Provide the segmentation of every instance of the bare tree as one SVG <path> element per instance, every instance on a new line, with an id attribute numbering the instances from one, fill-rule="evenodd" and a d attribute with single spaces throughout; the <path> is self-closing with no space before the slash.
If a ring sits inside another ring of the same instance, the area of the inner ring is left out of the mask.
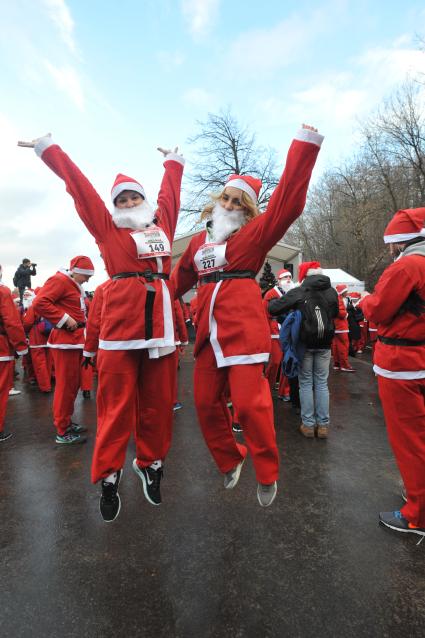
<path id="1" fill-rule="evenodd" d="M 247 127 L 243 127 L 229 111 L 225 111 L 217 115 L 209 113 L 206 121 L 197 123 L 201 130 L 187 141 L 195 147 L 193 170 L 188 175 L 185 188 L 181 210 L 180 229 L 193 230 L 197 225 L 199 213 L 208 201 L 210 193 L 220 191 L 224 186 L 227 178 L 230 174 L 251 175 L 260 178 L 263 184 L 259 198 L 259 204 L 260 208 L 265 206 L 278 182 L 278 176 L 276 172 L 277 160 L 276 150 L 257 145 L 255 135 L 249 131 Z"/>

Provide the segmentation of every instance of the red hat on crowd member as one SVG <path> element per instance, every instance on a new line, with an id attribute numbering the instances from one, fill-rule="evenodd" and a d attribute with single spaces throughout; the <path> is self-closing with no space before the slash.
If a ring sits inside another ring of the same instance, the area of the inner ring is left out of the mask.
<path id="1" fill-rule="evenodd" d="M 225 187 L 230 186 L 241 189 L 243 191 L 252 199 L 254 203 L 257 203 L 260 190 L 261 190 L 262 184 L 261 180 L 252 176 L 244 175 L 232 174 L 227 178 Z"/>
<path id="2" fill-rule="evenodd" d="M 118 174 L 115 179 L 113 186 L 111 190 L 111 194 L 112 202 L 114 203 L 116 198 L 125 190 L 134 191 L 138 193 L 146 200 L 146 195 L 144 190 L 141 184 L 132 178 L 122 174 Z"/>
<path id="3" fill-rule="evenodd" d="M 292 275 L 290 271 L 286 269 L 282 269 L 277 272 L 277 279 L 286 278 L 288 277 L 292 279 Z"/>
<path id="4" fill-rule="evenodd" d="M 70 265 L 70 271 L 76 273 L 90 276 L 94 275 L 94 266 L 90 258 L 86 256 L 76 256 L 71 260 Z"/>
<path id="5" fill-rule="evenodd" d="M 346 284 L 337 284 L 335 287 L 339 295 L 343 294 L 343 293 L 348 291 L 348 288 Z"/>
<path id="6" fill-rule="evenodd" d="M 314 274 L 321 274 L 322 272 L 320 262 L 316 261 L 312 261 L 310 262 L 304 262 L 299 265 L 298 270 L 298 280 L 300 283 L 304 280 L 306 276 Z"/>
<path id="7" fill-rule="evenodd" d="M 359 292 L 354 291 L 349 293 L 350 298 L 355 299 L 360 299 L 361 297 L 361 293 Z"/>
<path id="8" fill-rule="evenodd" d="M 425 207 L 420 208 L 400 210 L 396 212 L 384 231 L 384 243 L 402 243 L 418 237 L 425 237 Z"/>

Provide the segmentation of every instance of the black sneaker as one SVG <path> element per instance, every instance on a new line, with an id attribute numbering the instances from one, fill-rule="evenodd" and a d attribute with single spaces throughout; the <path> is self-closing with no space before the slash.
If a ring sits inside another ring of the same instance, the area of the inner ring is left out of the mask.
<path id="1" fill-rule="evenodd" d="M 420 528 L 412 524 L 404 517 L 400 511 L 394 511 L 392 512 L 380 512 L 379 517 L 379 522 L 389 528 L 395 531 L 407 533 L 413 533 L 421 536 L 425 536 L 425 528 Z"/>
<path id="2" fill-rule="evenodd" d="M 67 445 L 78 444 L 86 442 L 87 438 L 72 432 L 67 432 L 63 435 L 56 435 L 55 442 L 58 444 Z"/>
<path id="3" fill-rule="evenodd" d="M 0 432 L 0 442 L 6 441 L 7 440 L 13 436 L 14 435 L 10 432 L 6 433 L 7 432 Z"/>
<path id="4" fill-rule="evenodd" d="M 238 433 L 242 433 L 243 431 L 242 426 L 241 428 L 240 424 L 234 422 L 232 425 L 232 428 L 233 432 Z"/>
<path id="5" fill-rule="evenodd" d="M 155 471 L 152 467 L 140 468 L 137 464 L 137 459 L 134 459 L 132 467 L 136 474 L 138 475 L 142 482 L 144 494 L 147 500 L 153 505 L 161 505 L 160 483 L 163 473 L 162 467 Z"/>
<path id="6" fill-rule="evenodd" d="M 118 517 L 121 507 L 120 497 L 118 493 L 118 488 L 122 474 L 122 470 L 117 471 L 117 478 L 114 484 L 106 481 L 102 479 L 102 491 L 99 503 L 100 512 L 104 521 L 107 522 L 112 522 Z"/>
<path id="7" fill-rule="evenodd" d="M 71 423 L 67 429 L 66 434 L 72 433 L 75 434 L 80 434 L 84 432 L 88 432 L 86 427 L 71 421 Z"/>

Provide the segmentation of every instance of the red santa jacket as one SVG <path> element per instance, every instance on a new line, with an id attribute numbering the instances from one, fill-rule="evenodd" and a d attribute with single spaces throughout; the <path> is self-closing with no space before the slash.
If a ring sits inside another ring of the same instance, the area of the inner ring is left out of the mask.
<path id="1" fill-rule="evenodd" d="M 183 169 L 182 161 L 178 155 L 164 161 L 165 170 L 158 198 L 158 209 L 156 215 L 156 225 L 152 225 L 145 231 L 135 231 L 116 227 L 107 208 L 91 184 L 59 146 L 48 143 L 44 137 L 36 149 L 46 164 L 65 182 L 68 193 L 73 197 L 76 209 L 81 219 L 98 244 L 110 278 L 119 273 L 147 271 L 169 274 L 171 269 L 171 246 L 175 231 L 180 203 L 180 188 Z M 175 340 L 172 302 L 169 290 L 169 281 L 155 279 L 149 282 L 142 278 L 133 277 L 113 280 L 104 293 L 104 305 L 100 330 L 99 348 L 110 350 L 174 347 Z M 164 251 L 168 254 L 161 256 L 140 256 L 137 242 L 142 234 L 149 231 L 165 237 Z M 146 335 L 145 314 L 146 301 L 149 297 L 148 309 L 153 296 L 153 308 L 148 323 L 148 335 Z"/>
<path id="2" fill-rule="evenodd" d="M 280 328 L 276 318 L 271 316 L 268 311 L 268 302 L 272 299 L 282 297 L 283 294 L 281 289 L 277 286 L 275 286 L 270 290 L 268 290 L 265 294 L 263 298 L 263 304 L 267 317 L 270 329 L 271 339 L 279 339 L 279 332 Z"/>
<path id="3" fill-rule="evenodd" d="M 413 245 L 398 259 L 384 271 L 375 287 L 374 293 L 366 297 L 360 302 L 360 306 L 366 318 L 377 324 L 378 330 L 378 339 L 376 343 L 374 359 L 374 371 L 378 374 L 389 378 L 404 379 L 425 378 L 425 345 L 411 346 L 389 345 L 380 341 L 379 336 L 414 341 L 425 341 L 425 314 L 416 315 L 401 308 L 411 293 L 415 293 L 425 302 L 425 241 L 420 244 Z M 415 254 L 415 250 L 419 252 L 422 244 L 424 254 Z"/>
<path id="4" fill-rule="evenodd" d="M 47 343 L 50 348 L 69 349 L 82 349 L 84 344 L 84 327 L 71 331 L 63 327 L 69 317 L 80 323 L 85 325 L 86 321 L 84 294 L 82 287 L 65 271 L 58 272 L 49 278 L 36 296 L 32 305 L 33 311 L 47 320 L 55 326 L 50 333 Z"/>
<path id="5" fill-rule="evenodd" d="M 188 334 L 186 324 L 182 307 L 179 298 L 174 301 L 175 316 L 176 322 L 176 334 L 177 332 L 176 341 L 176 345 L 188 345 Z"/>
<path id="6" fill-rule="evenodd" d="M 90 311 L 86 327 L 86 335 L 83 353 L 84 356 L 94 357 L 96 354 L 99 347 L 99 339 L 101 319 L 105 288 L 112 283 L 110 279 L 97 286 L 94 296 L 90 305 Z"/>
<path id="7" fill-rule="evenodd" d="M 35 312 L 33 305 L 31 305 L 24 314 L 22 318 L 24 329 L 28 336 L 30 349 L 47 347 L 48 335 L 43 332 L 44 324 L 43 318 Z"/>
<path id="8" fill-rule="evenodd" d="M 342 333 L 349 333 L 348 320 L 348 315 L 344 299 L 341 295 L 338 295 L 338 315 L 334 320 L 335 330 L 335 334 Z"/>
<path id="9" fill-rule="evenodd" d="M 20 316 L 12 297 L 10 290 L 4 284 L 0 282 L 0 361 L 13 361 L 15 352 L 21 356 L 28 353 L 28 349 L 25 333 L 22 324 Z"/>
<path id="10" fill-rule="evenodd" d="M 290 147 L 284 172 L 268 204 L 266 212 L 256 217 L 228 238 L 224 244 L 218 245 L 209 241 L 206 230 L 193 237 L 172 273 L 176 297 L 181 296 L 194 285 L 205 268 L 211 265 L 206 257 L 210 246 L 219 246 L 221 263 L 226 262 L 219 269 L 227 272 L 248 270 L 258 273 L 268 252 L 283 236 L 290 226 L 303 211 L 310 177 L 319 151 L 319 146 L 323 138 L 317 133 L 301 131 L 300 139 L 295 139 Z M 214 351 L 218 367 L 239 364 L 261 363 L 268 360 L 271 347 L 270 331 L 258 283 L 252 278 L 222 280 L 200 285 L 198 292 L 197 333 L 194 352 L 195 356 L 209 339 Z"/>
<path id="11" fill-rule="evenodd" d="M 189 305 L 190 309 L 190 316 L 193 326 L 197 327 L 197 305 L 198 301 L 197 299 L 197 295 L 194 295 L 190 301 Z"/>

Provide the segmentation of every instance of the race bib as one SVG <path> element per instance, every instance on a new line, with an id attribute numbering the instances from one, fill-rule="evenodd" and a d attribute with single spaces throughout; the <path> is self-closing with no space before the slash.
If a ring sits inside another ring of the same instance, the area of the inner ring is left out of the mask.
<path id="1" fill-rule="evenodd" d="M 142 230 L 132 232 L 131 236 L 136 245 L 138 259 L 145 259 L 155 257 L 171 256 L 170 243 L 164 231 L 160 228 L 156 226 L 152 226 Z"/>
<path id="2" fill-rule="evenodd" d="M 195 264 L 200 275 L 220 270 L 228 263 L 225 256 L 227 244 L 226 242 L 220 244 L 208 243 L 201 246 L 196 253 L 194 258 Z"/>

